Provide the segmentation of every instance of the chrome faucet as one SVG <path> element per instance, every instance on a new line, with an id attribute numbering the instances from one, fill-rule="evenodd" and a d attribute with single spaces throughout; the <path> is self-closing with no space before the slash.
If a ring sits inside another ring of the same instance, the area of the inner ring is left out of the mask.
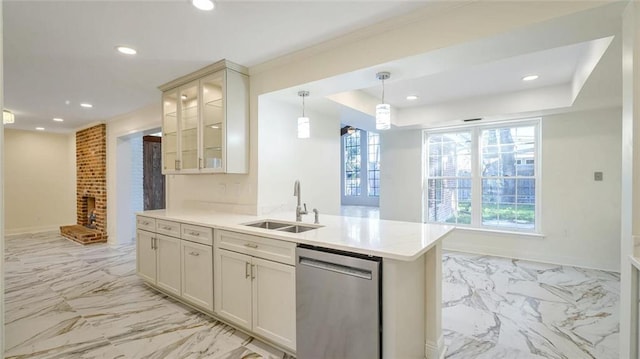
<path id="1" fill-rule="evenodd" d="M 301 222 L 302 220 L 302 215 L 308 214 L 306 206 L 306 202 L 304 205 L 304 210 L 302 209 L 301 204 L 301 198 L 300 181 L 296 179 L 294 186 L 294 193 L 293 195 L 297 197 L 296 217 L 296 221 Z"/>
<path id="2" fill-rule="evenodd" d="M 315 208 L 311 211 L 313 211 L 315 216 L 314 217 L 314 224 L 319 224 L 319 210 Z"/>

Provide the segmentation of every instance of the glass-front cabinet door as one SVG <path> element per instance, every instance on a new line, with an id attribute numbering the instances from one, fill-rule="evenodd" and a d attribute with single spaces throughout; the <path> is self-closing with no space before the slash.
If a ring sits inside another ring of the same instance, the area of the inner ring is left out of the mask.
<path id="1" fill-rule="evenodd" d="M 224 145 L 226 126 L 225 122 L 224 87 L 224 81 L 225 71 L 220 71 L 201 79 L 202 97 L 202 126 L 201 153 L 202 157 L 201 168 L 207 172 L 223 172 L 225 167 Z"/>
<path id="2" fill-rule="evenodd" d="M 186 173 L 190 170 L 198 170 L 199 166 L 198 159 L 198 128 L 199 94 L 198 81 L 195 81 L 179 88 L 180 104 L 179 110 L 180 112 L 180 155 L 179 170 Z"/>
<path id="3" fill-rule="evenodd" d="M 177 142 L 178 130 L 178 99 L 178 90 L 166 92 L 163 95 L 163 126 L 162 149 L 163 155 L 162 159 L 163 165 L 163 172 L 171 172 L 176 170 L 178 158 L 178 146 Z"/>

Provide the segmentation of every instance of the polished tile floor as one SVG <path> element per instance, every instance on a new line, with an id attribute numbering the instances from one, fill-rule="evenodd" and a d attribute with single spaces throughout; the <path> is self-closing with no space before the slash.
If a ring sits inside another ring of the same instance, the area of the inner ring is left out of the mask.
<path id="1" fill-rule="evenodd" d="M 287 358 L 284 354 L 148 288 L 135 274 L 135 245 L 128 245 L 115 247 L 104 244 L 81 246 L 65 239 L 53 232 L 34 235 L 11 236 L 6 238 L 5 267 L 6 290 L 5 295 L 6 313 L 5 322 L 6 358 L 247 358 Z"/>
<path id="2" fill-rule="evenodd" d="M 448 358 L 517 359 L 531 358 L 576 359 L 596 358 L 601 359 L 618 358 L 619 323 L 619 274 L 610 272 L 453 252 L 448 252 L 443 257 L 443 310 L 442 319 Z"/>
<path id="3" fill-rule="evenodd" d="M 284 354 L 146 287 L 135 275 L 135 249 L 134 245 L 112 246 L 104 244 L 81 246 L 52 233 L 7 237 L 5 258 L 6 302 L 6 358 L 288 358 Z M 443 327 L 448 358 L 570 358 L 617 358 L 619 275 L 615 273 L 450 252 L 443 255 Z"/>

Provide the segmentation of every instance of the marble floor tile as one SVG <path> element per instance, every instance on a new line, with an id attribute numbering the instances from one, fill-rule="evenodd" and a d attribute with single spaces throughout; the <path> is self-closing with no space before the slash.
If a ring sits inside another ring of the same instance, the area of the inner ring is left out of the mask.
<path id="1" fill-rule="evenodd" d="M 135 275 L 135 245 L 111 246 L 107 244 L 78 245 L 61 237 L 54 232 L 31 235 L 7 236 L 6 241 L 6 323 L 5 327 L 6 345 L 5 358 L 222 358 L 237 359 L 264 358 L 275 359 L 290 358 L 286 354 L 257 341 L 150 288 Z"/>
<path id="2" fill-rule="evenodd" d="M 116 246 L 101 244 L 82 246 L 49 232 L 30 235 L 7 236 L 5 249 L 6 358 L 158 358 L 273 359 L 292 358 L 266 344 L 196 311 L 148 287 L 135 273 L 135 244 Z M 566 359 L 612 359 L 618 357 L 618 331 L 619 277 L 618 273 L 445 251 L 443 258 L 443 303 L 442 326 L 447 347 L 446 358 L 455 359 Z"/>
<path id="3" fill-rule="evenodd" d="M 453 252 L 443 254 L 443 308 L 442 323 L 447 349 L 446 358 L 534 358 L 575 359 L 590 358 L 609 359 L 618 358 L 619 316 L 619 274 L 604 271 Z"/>

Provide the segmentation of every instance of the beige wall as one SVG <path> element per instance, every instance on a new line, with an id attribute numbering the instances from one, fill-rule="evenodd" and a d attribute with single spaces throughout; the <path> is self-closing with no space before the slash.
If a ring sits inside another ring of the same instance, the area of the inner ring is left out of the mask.
<path id="1" fill-rule="evenodd" d="M 260 99 L 259 147 L 258 151 L 259 169 L 258 205 L 262 214 L 274 211 L 295 211 L 297 198 L 293 196 L 293 189 L 296 179 L 301 181 L 301 201 L 307 204 L 309 213 L 304 221 L 313 221 L 312 209 L 317 208 L 321 214 L 340 215 L 340 122 L 338 114 L 321 114 L 307 109 L 306 114 L 310 119 L 311 135 L 308 139 L 297 139 L 297 119 L 300 115 L 300 106 L 272 100 L 263 95 Z"/>
<path id="2" fill-rule="evenodd" d="M 5 127 L 4 139 L 5 223 L 5 230 L 7 234 L 21 233 L 57 229 L 61 225 L 76 224 L 76 203 L 75 134 L 58 134 L 16 130 L 12 130 Z"/>

